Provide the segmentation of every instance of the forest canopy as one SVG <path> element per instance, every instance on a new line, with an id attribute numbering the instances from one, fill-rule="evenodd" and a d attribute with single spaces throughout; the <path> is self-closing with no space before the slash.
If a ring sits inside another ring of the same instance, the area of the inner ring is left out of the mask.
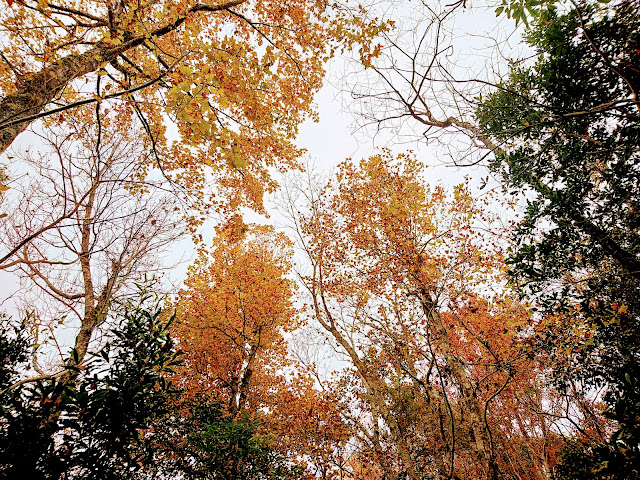
<path id="1" fill-rule="evenodd" d="M 146 0 L 0 0 L 0 282 L 8 286 L 0 298 L 0 477 L 44 479 L 451 480 L 630 480 L 640 478 L 640 4 L 639 0 L 502 0 L 498 2 L 367 2 L 307 0 Z M 299 142 L 299 129 L 321 132 L 315 94 L 337 76 L 345 104 L 364 132 L 374 132 L 371 151 L 356 158 L 335 158 L 333 171 L 316 174 Z M 437 162 L 459 171 L 455 186 L 437 176 Z"/>

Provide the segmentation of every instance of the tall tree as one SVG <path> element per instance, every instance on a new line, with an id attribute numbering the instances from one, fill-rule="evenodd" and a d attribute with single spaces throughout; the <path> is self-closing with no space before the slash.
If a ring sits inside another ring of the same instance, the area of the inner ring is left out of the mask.
<path id="1" fill-rule="evenodd" d="M 638 121 L 638 1 L 576 2 L 525 0 L 503 1 L 496 11 L 534 27 L 525 37 L 536 56 L 514 62 L 503 82 L 484 77 L 457 76 L 456 65 L 445 61 L 452 51 L 451 8 L 431 14 L 425 28 L 388 43 L 381 59 L 372 63 L 373 70 L 381 80 L 379 90 L 361 92 L 372 107 L 373 122 L 411 121 L 426 138 L 440 138 L 447 132 L 464 133 L 471 139 L 469 155 L 459 155 L 459 143 L 453 141 L 454 161 L 463 158 L 461 164 L 477 164 L 496 156 L 495 162 L 488 162 L 504 181 L 506 193 L 523 192 L 530 196 L 525 219 L 515 232 L 515 247 L 511 260 L 514 284 L 533 302 L 541 303 L 546 313 L 558 313 L 543 340 L 556 355 L 558 380 L 570 390 L 581 384 L 585 389 L 578 397 L 593 395 L 595 387 L 608 386 L 609 417 L 619 420 L 621 428 L 600 451 L 607 459 L 602 474 L 637 475 L 638 441 L 632 425 L 638 424 L 637 347 L 638 316 L 635 312 L 639 266 L 637 249 Z"/>
<path id="2" fill-rule="evenodd" d="M 640 98 L 640 4 L 636 1 L 623 1 L 603 7 L 596 2 L 578 2 L 566 15 L 544 14 L 526 39 L 536 53 L 537 62 L 531 67 L 513 67 L 510 78 L 478 109 L 477 116 L 484 133 L 500 146 L 492 167 L 501 174 L 507 187 L 526 190 L 530 195 L 525 218 L 515 231 L 516 245 L 511 259 L 513 280 L 527 293 L 535 295 L 547 311 L 572 315 L 576 322 L 565 330 L 552 326 L 544 339 L 557 354 L 557 379 L 565 385 L 577 378 L 586 380 L 592 387 L 607 386 L 608 415 L 620 424 L 608 444 L 587 454 L 595 464 L 588 475 L 600 478 L 632 478 L 640 473 L 640 407 L 639 389 L 640 353 L 637 340 L 640 329 L 640 307 L 638 303 L 640 272 L 640 203 Z"/>
<path id="3" fill-rule="evenodd" d="M 275 459 L 292 459 L 297 466 L 294 470 L 281 470 L 282 477 L 299 471 L 306 478 L 331 478 L 340 471 L 350 435 L 340 416 L 343 406 L 334 391 L 319 391 L 302 365 L 289 357 L 288 340 L 301 323 L 301 312 L 294 307 L 294 284 L 290 278 L 292 245 L 286 237 L 270 228 L 244 224 L 240 217 L 236 217 L 219 228 L 211 246 L 202 249 L 200 257 L 190 268 L 185 284 L 176 301 L 179 316 L 174 331 L 185 354 L 185 366 L 177 373 L 177 379 L 186 390 L 186 397 L 196 404 L 203 398 L 210 402 L 219 402 L 217 415 L 230 425 L 254 427 L 257 435 L 270 435 L 269 448 Z M 233 466 L 233 453 L 229 452 L 229 468 L 241 477 L 245 458 L 237 457 L 237 468 Z M 206 454 L 202 466 L 204 472 L 209 461 L 220 461 Z M 188 427 L 190 421 L 187 415 L 184 425 Z M 279 478 L 273 469 L 273 478 Z"/>
<path id="4" fill-rule="evenodd" d="M 283 333 L 292 331 L 298 324 L 297 315 L 292 305 L 293 285 L 285 276 L 290 268 L 291 249 L 285 237 L 263 227 L 254 227 L 251 233 L 238 216 L 219 230 L 221 234 L 215 238 L 211 249 L 203 249 L 197 262 L 192 266 L 176 304 L 181 318 L 174 330 L 185 353 L 187 369 L 184 373 L 185 386 L 194 392 L 203 391 L 227 403 L 229 413 L 233 416 L 247 410 L 254 412 L 269 398 L 269 392 L 281 379 L 282 372 L 277 371 L 287 366 L 287 351 Z"/>
<path id="5" fill-rule="evenodd" d="M 482 206 L 483 200 L 473 200 L 465 186 L 458 186 L 451 197 L 441 187 L 427 188 L 421 176 L 424 166 L 410 156 L 393 157 L 388 152 L 356 164 L 342 163 L 336 178 L 312 206 L 308 216 L 298 216 L 298 232 L 312 267 L 305 280 L 314 316 L 350 364 L 339 384 L 351 409 L 344 413 L 360 444 L 360 453 L 352 465 L 374 464 L 383 478 L 420 478 L 431 475 L 453 478 L 500 478 L 500 474 L 543 479 L 554 462 L 552 452 L 557 445 L 550 418 L 535 414 L 553 406 L 556 398 L 538 384 L 535 364 L 526 345 L 536 327 L 529 310 L 502 291 L 505 280 L 504 240 L 490 214 Z"/>

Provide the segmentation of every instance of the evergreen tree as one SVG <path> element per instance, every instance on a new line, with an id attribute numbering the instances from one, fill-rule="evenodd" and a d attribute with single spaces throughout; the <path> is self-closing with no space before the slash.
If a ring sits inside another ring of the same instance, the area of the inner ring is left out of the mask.
<path id="1" fill-rule="evenodd" d="M 576 449 L 566 453 L 565 466 L 559 470 L 565 478 L 575 478 L 580 467 L 591 478 L 637 478 L 640 473 L 640 98 L 640 2 L 632 0 L 606 6 L 583 1 L 565 15 L 557 15 L 552 9 L 539 16 L 526 41 L 537 52 L 537 60 L 532 67 L 513 66 L 510 77 L 476 112 L 482 130 L 501 148 L 492 166 L 503 177 L 506 188 L 527 191 L 529 199 L 525 217 L 515 232 L 515 247 L 511 255 L 512 278 L 524 294 L 536 296 L 546 312 L 571 320 L 571 325 L 555 323 L 541 340 L 556 358 L 556 380 L 561 386 L 578 379 L 593 387 L 606 386 L 607 415 L 620 426 L 607 444 L 580 450 L 578 462 Z"/>

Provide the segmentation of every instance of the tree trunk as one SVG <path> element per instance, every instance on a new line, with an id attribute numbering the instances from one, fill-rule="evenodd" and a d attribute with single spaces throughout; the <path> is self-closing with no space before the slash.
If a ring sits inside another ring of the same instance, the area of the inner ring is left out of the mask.
<path id="1" fill-rule="evenodd" d="M 40 114 L 64 89 L 73 80 L 98 69 L 103 63 L 113 60 L 121 53 L 120 49 L 113 48 L 95 47 L 81 54 L 67 56 L 56 63 L 36 73 L 28 75 L 21 79 L 18 90 L 14 93 L 3 97 L 0 101 L 0 153 L 4 152 L 18 135 L 26 129 L 36 115 Z"/>

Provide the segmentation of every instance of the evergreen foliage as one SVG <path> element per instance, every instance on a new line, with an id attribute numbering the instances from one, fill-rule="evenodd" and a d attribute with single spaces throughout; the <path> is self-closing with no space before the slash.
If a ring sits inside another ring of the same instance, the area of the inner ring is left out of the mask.
<path id="1" fill-rule="evenodd" d="M 530 194 L 525 217 L 514 233 L 515 246 L 510 259 L 512 279 L 525 295 L 537 297 L 545 312 L 558 319 L 574 317 L 568 329 L 562 321 L 554 322 L 540 341 L 554 357 L 556 381 L 561 386 L 578 379 L 594 387 L 606 386 L 607 415 L 620 425 L 607 445 L 588 447 L 580 462 L 575 461 L 575 447 L 567 457 L 563 478 L 578 478 L 566 471 L 589 460 L 590 478 L 636 478 L 640 473 L 640 376 L 640 102 L 640 3 L 632 0 L 604 7 L 596 3 L 582 2 L 564 16 L 549 11 L 528 34 L 527 42 L 537 52 L 537 61 L 531 68 L 514 65 L 509 80 L 476 111 L 482 130 L 501 146 L 491 167 L 503 177 L 505 188 L 524 190 Z"/>
<path id="2" fill-rule="evenodd" d="M 15 382 L 24 363 L 34 346 L 21 326 L 13 326 L 9 317 L 3 317 L 2 337 L 0 343 L 2 366 L 2 392 L 0 396 L 0 473 L 3 478 L 57 479 L 77 478 L 88 479 L 129 479 L 144 463 L 149 446 L 144 432 L 151 420 L 165 414 L 167 402 L 175 392 L 164 375 L 179 363 L 180 355 L 167 331 L 169 322 L 163 320 L 160 304 L 145 292 L 138 302 L 123 306 L 115 320 L 113 336 L 105 346 L 80 368 L 67 369 L 59 374 L 19 384 Z"/>

